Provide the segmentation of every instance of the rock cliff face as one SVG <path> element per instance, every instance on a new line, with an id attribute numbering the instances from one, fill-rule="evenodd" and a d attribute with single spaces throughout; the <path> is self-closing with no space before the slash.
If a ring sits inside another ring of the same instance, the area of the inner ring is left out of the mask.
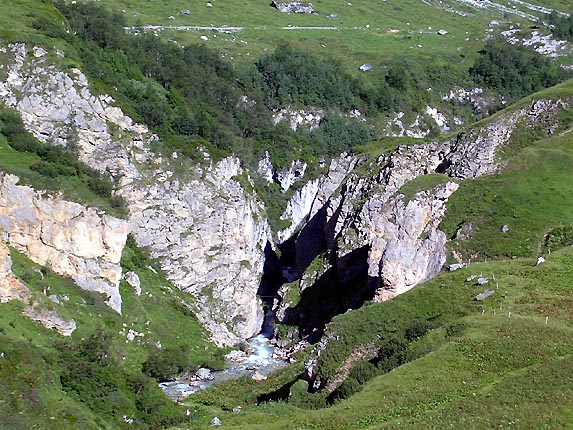
<path id="1" fill-rule="evenodd" d="M 366 274 L 374 299 L 386 300 L 404 292 L 439 272 L 446 259 L 446 236 L 437 228 L 445 214 L 445 205 L 451 194 L 457 190 L 459 180 L 494 173 L 503 165 L 497 162 L 499 151 L 509 143 L 512 133 L 518 125 L 529 127 L 542 127 L 547 134 L 552 134 L 557 126 L 556 114 L 566 103 L 562 101 L 538 100 L 506 114 L 480 128 L 471 129 L 447 141 L 426 143 L 400 147 L 390 154 L 381 156 L 374 161 L 347 157 L 345 167 L 341 169 L 330 169 L 329 176 L 337 172 L 335 180 L 310 181 L 292 198 L 283 217 L 292 220 L 293 226 L 279 234 L 279 241 L 285 241 L 297 226 L 303 225 L 296 241 L 297 271 L 302 274 L 318 255 L 321 260 L 326 251 L 328 267 L 321 272 L 336 271 L 338 281 L 344 283 L 358 276 Z M 439 184 L 425 185 L 424 177 L 432 173 Z M 404 186 L 411 187 L 413 195 L 407 198 L 402 191 Z M 301 287 L 309 287 L 309 277 L 303 274 Z M 285 315 L 285 308 L 278 307 L 276 315 Z M 313 264 L 313 270 L 325 263 Z"/>
<path id="2" fill-rule="evenodd" d="M 30 295 L 28 288 L 17 279 L 11 271 L 12 263 L 8 247 L 0 240 L 0 303 L 4 303 L 15 300 L 25 301 Z"/>
<path id="3" fill-rule="evenodd" d="M 220 345 L 228 345 L 257 334 L 261 327 L 263 318 L 262 307 L 256 296 L 264 263 L 263 249 L 270 237 L 269 229 L 254 198 L 246 196 L 244 189 L 233 177 L 243 173 L 236 158 L 228 158 L 202 172 L 195 170 L 195 176 L 186 175 L 185 179 L 159 181 L 124 194 L 129 202 L 130 212 L 130 226 L 140 245 L 151 247 L 153 256 L 160 259 L 162 268 L 172 282 L 195 297 L 200 321 L 213 333 L 213 340 Z"/>
<path id="4" fill-rule="evenodd" d="M 280 219 L 291 221 L 291 225 L 277 234 L 278 242 L 281 243 L 290 238 L 295 230 L 306 220 L 313 217 L 340 185 L 350 171 L 351 172 L 356 164 L 356 157 L 343 153 L 337 159 L 333 159 L 329 166 L 328 172 L 316 179 L 309 180 L 300 190 L 296 191 L 294 195 L 290 200 L 284 213 Z"/>
<path id="5" fill-rule="evenodd" d="M 9 244 L 25 254 L 36 263 L 49 266 L 58 274 L 69 276 L 83 289 L 104 293 L 108 297 L 107 304 L 121 314 L 121 297 L 119 291 L 119 283 L 122 271 L 119 263 L 127 235 L 128 227 L 125 221 L 106 215 L 101 216 L 93 209 L 86 208 L 79 204 L 66 201 L 56 197 L 45 196 L 29 187 L 16 185 L 18 178 L 12 175 L 0 175 L 0 233 Z"/>
<path id="6" fill-rule="evenodd" d="M 268 226 L 259 209 L 259 204 L 253 196 L 249 196 L 235 177 L 240 174 L 249 180 L 236 158 L 229 158 L 205 167 L 175 153 L 168 155 L 152 152 L 149 144 L 157 140 L 143 125 L 135 124 L 115 106 L 110 96 L 96 96 L 91 93 L 86 77 L 76 68 L 64 73 L 50 62 L 50 53 L 41 48 L 29 48 L 22 44 L 12 44 L 0 52 L 1 63 L 9 65 L 0 70 L 0 100 L 19 111 L 28 129 L 40 140 L 56 145 L 73 145 L 82 161 L 94 168 L 111 173 L 117 185 L 117 193 L 124 197 L 128 204 L 129 215 L 128 224 L 139 245 L 150 247 L 152 256 L 158 258 L 169 279 L 178 287 L 196 296 L 197 313 L 200 320 L 211 332 L 217 345 L 228 345 L 257 334 L 262 322 L 262 308 L 256 295 L 264 261 L 263 249 L 270 237 Z"/>

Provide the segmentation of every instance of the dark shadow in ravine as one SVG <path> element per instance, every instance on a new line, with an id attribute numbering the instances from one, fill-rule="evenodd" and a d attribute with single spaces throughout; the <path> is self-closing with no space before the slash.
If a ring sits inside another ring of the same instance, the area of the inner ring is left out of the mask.
<path id="1" fill-rule="evenodd" d="M 295 378 L 290 382 L 282 386 L 273 392 L 262 394 L 257 397 L 257 404 L 259 404 L 271 401 L 287 401 L 290 396 L 290 392 L 291 388 L 301 375 L 299 377 Z"/>
<path id="2" fill-rule="evenodd" d="M 303 291 L 299 302 L 295 307 L 287 309 L 284 323 L 298 326 L 300 338 L 306 338 L 311 343 L 319 339 L 326 325 L 333 317 L 350 309 L 356 309 L 362 306 L 364 302 L 373 299 L 375 292 L 368 281 L 367 269 L 368 245 L 354 250 L 337 260 L 332 262 L 333 266 L 324 273 L 314 284 Z"/>
<path id="3" fill-rule="evenodd" d="M 271 337 L 273 331 L 274 317 L 272 309 L 274 300 L 280 300 L 278 293 L 279 288 L 286 282 L 291 282 L 299 278 L 299 273 L 296 267 L 296 257 L 295 248 L 296 236 L 294 236 L 278 246 L 280 253 L 280 258 L 276 253 L 268 241 L 265 247 L 265 262 L 262 275 L 257 294 L 262 300 L 265 310 L 265 316 L 263 324 L 261 328 L 261 334 Z"/>

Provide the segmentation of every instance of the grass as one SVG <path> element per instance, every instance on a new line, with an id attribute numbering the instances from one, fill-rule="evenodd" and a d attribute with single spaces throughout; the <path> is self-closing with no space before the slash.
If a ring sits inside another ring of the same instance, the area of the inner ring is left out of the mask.
<path id="1" fill-rule="evenodd" d="M 431 352 L 365 384 L 361 392 L 329 408 L 316 411 L 302 410 L 286 403 L 270 403 L 261 407 L 247 406 L 239 415 L 213 410 L 223 420 L 223 428 L 244 429 L 358 429 L 405 428 L 409 429 L 458 427 L 461 423 L 471 428 L 569 428 L 571 421 L 570 397 L 572 393 L 573 345 L 571 338 L 573 327 L 570 273 L 573 267 L 573 249 L 569 248 L 550 255 L 546 263 L 536 267 L 532 259 L 523 259 L 475 264 L 464 270 L 443 274 L 423 286 L 402 296 L 404 301 L 411 302 L 422 289 L 433 289 L 448 297 L 458 294 L 469 298 L 481 289 L 464 282 L 468 275 L 482 273 L 490 278 L 494 273 L 500 287 L 491 298 L 476 304 L 475 310 L 461 319 L 452 319 L 451 324 L 462 322 L 468 326 L 466 330 L 452 337 L 445 328 L 433 330 L 422 341 Z M 397 299 L 386 303 L 363 307 L 387 309 L 400 305 Z M 356 311 L 338 318 L 350 318 Z M 485 311 L 483 316 L 479 310 L 482 306 Z M 513 314 L 508 318 L 508 308 Z"/>
<path id="2" fill-rule="evenodd" d="M 319 55 L 334 57 L 342 63 L 345 69 L 364 80 L 375 82 L 385 70 L 384 63 L 393 58 L 410 59 L 413 63 L 433 65 L 437 67 L 449 66 L 460 74 L 472 64 L 475 54 L 481 47 L 490 21 L 495 19 L 502 23 L 501 27 L 509 27 L 510 23 L 520 23 L 526 30 L 532 23 L 515 15 L 504 16 L 499 12 L 468 7 L 456 2 L 451 5 L 453 9 L 466 12 L 467 17 L 444 9 L 446 5 L 436 2 L 403 1 L 399 5 L 391 2 L 373 1 L 338 2 L 333 0 L 323 0 L 313 3 L 319 15 L 283 14 L 270 7 L 268 2 L 247 2 L 239 0 L 232 0 L 222 3 L 212 2 L 213 8 L 206 7 L 204 2 L 193 3 L 173 0 L 167 3 L 127 1 L 118 6 L 115 0 L 105 0 L 101 2 L 123 14 L 132 25 L 149 24 L 184 26 L 232 26 L 245 27 L 243 32 L 227 34 L 203 30 L 162 30 L 162 37 L 184 45 L 191 43 L 205 43 L 219 50 L 226 59 L 235 64 L 250 65 L 261 55 L 283 42 L 288 42 L 296 48 Z M 371 73 L 359 73 L 358 66 L 367 62 L 375 66 Z M 300 29 L 295 27 L 336 27 L 336 30 Z M 562 10 L 569 10 L 567 2 L 560 2 L 555 5 Z M 514 3 L 515 8 L 535 14 L 519 3 Z M 445 36 L 437 35 L 437 29 L 446 29 L 449 33 Z M 187 8 L 191 13 L 185 16 L 179 12 Z M 201 36 L 209 36 L 209 42 L 202 42 Z M 336 18 L 327 18 L 334 13 Z"/>
<path id="3" fill-rule="evenodd" d="M 573 138 L 568 133 L 562 137 L 557 136 L 534 143 L 510 160 L 507 168 L 500 174 L 462 182 L 459 189 L 450 199 L 447 205 L 448 215 L 440 227 L 452 238 L 459 226 L 470 223 L 474 229 L 470 239 L 459 243 L 459 248 L 468 255 L 477 253 L 482 256 L 488 257 L 535 256 L 539 251 L 539 244 L 549 229 L 562 223 L 570 223 L 573 219 L 571 215 L 573 206 L 572 190 L 569 170 L 573 167 Z M 510 230 L 505 235 L 500 231 L 503 225 L 508 225 Z"/>
<path id="4" fill-rule="evenodd" d="M 168 3 L 129 1 L 102 0 L 102 4 L 125 15 L 131 25 L 213 26 L 218 27 L 229 26 L 244 27 L 242 32 L 229 34 L 200 30 L 164 30 L 160 32 L 162 37 L 184 45 L 191 43 L 205 43 L 221 51 L 222 55 L 235 64 L 252 64 L 256 58 L 283 42 L 288 42 L 298 49 L 321 55 L 331 56 L 341 61 L 346 69 L 365 79 L 369 79 L 380 73 L 380 64 L 394 57 L 407 57 L 421 63 L 453 65 L 460 70 L 466 69 L 471 63 L 471 59 L 480 47 L 491 19 L 507 22 L 498 12 L 471 8 L 467 17 L 451 12 L 445 12 L 439 4 L 431 5 L 414 0 L 407 0 L 398 4 L 382 1 L 356 1 L 351 3 L 323 0 L 313 3 L 319 15 L 283 14 L 271 7 L 267 1 L 247 2 L 240 0 L 229 0 L 221 3 L 214 1 L 212 7 L 206 7 L 204 2 L 190 3 L 183 0 L 173 0 Z M 373 72 L 365 74 L 358 71 L 358 66 L 368 62 L 374 66 Z M 509 19 L 527 26 L 531 23 L 513 15 Z M 318 29 L 295 29 L 295 27 L 336 27 L 336 30 Z M 437 35 L 437 29 L 446 29 L 449 33 L 445 36 Z M 183 16 L 180 12 L 186 8 L 191 14 Z M 462 4 L 454 4 L 454 9 L 464 9 Z M 209 36 L 209 42 L 202 42 L 201 36 Z M 336 18 L 326 17 L 333 14 Z"/>
<path id="5" fill-rule="evenodd" d="M 0 375 L 4 381 L 0 388 L 0 428 L 19 428 L 72 429 L 81 426 L 88 429 L 117 429 L 125 425 L 118 411 L 128 411 L 128 415 L 136 417 L 135 428 L 147 428 L 148 423 L 183 419 L 185 410 L 166 399 L 152 379 L 142 374 L 142 365 L 159 341 L 164 351 L 184 349 L 193 369 L 201 366 L 218 367 L 222 366 L 222 352 L 206 340 L 206 333 L 193 315 L 190 297 L 172 287 L 160 272 L 156 273 L 147 266 L 155 264 L 132 244 L 126 249 L 122 261 L 127 270 L 134 270 L 139 274 L 143 293 L 138 297 L 132 287 L 122 281 L 120 288 L 123 301 L 121 316 L 105 305 L 103 295 L 79 289 L 72 281 L 34 263 L 15 250 L 11 250 L 13 273 L 31 289 L 31 301 L 37 308 L 55 310 L 62 318 L 76 320 L 77 329 L 68 340 L 21 315 L 23 305 L 16 302 L 0 304 L 0 349 L 4 354 L 0 367 Z M 105 333 L 107 353 L 112 364 L 100 364 L 94 367 L 84 355 L 89 340 L 101 332 Z M 74 390 L 64 388 L 64 378 L 70 370 L 63 364 L 70 360 L 79 361 L 72 371 L 81 373 L 82 366 L 93 370 L 73 379 Z M 143 335 L 128 343 L 126 336 L 130 329 Z M 58 298 L 61 304 L 54 303 L 43 294 L 45 289 Z M 137 381 L 143 391 L 131 391 L 132 381 Z M 95 396 L 103 389 L 108 400 Z M 114 413 L 102 413 L 101 407 Z"/>
<path id="6" fill-rule="evenodd" d="M 409 201 L 413 199 L 418 192 L 428 190 L 432 190 L 437 186 L 445 183 L 452 180 L 446 175 L 435 173 L 431 173 L 426 175 L 422 175 L 408 182 L 400 188 L 399 193 L 404 194 L 405 201 Z"/>

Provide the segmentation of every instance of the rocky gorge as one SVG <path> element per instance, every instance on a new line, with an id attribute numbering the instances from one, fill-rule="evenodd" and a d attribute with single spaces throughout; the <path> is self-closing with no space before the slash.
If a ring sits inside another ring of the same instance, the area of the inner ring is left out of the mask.
<path id="1" fill-rule="evenodd" d="M 118 285 L 123 275 L 119 262 L 128 232 L 157 259 L 170 282 L 193 297 L 194 311 L 218 346 L 233 345 L 259 334 L 264 318 L 261 296 L 271 297 L 269 308 L 278 322 L 298 326 L 300 336 L 323 333 L 331 316 L 357 308 L 366 300 L 386 301 L 439 273 L 447 259 L 447 236 L 438 228 L 446 212 L 446 203 L 464 179 L 495 173 L 501 166 L 496 155 L 509 143 L 516 126 L 541 127 L 547 135 L 556 129 L 555 112 L 568 102 L 560 100 L 535 100 L 479 126 L 442 141 L 420 141 L 375 155 L 343 154 L 325 163 L 322 172 L 311 178 L 302 159 L 293 164 L 290 170 L 277 173 L 268 159 L 259 162 L 259 172 L 251 172 L 235 157 L 200 162 L 161 147 L 157 136 L 125 115 L 109 95 L 93 93 L 87 78 L 79 69 L 57 66 L 66 59 L 63 52 L 13 43 L 0 51 L 0 101 L 19 112 L 28 130 L 42 142 L 63 146 L 73 143 L 82 162 L 114 178 L 115 193 L 126 200 L 127 220 L 121 220 L 18 184 L 15 176 L 3 175 L 0 190 L 0 228 L 10 244 L 34 260 L 72 277 L 82 288 L 104 292 L 112 309 L 122 312 Z M 298 187 L 281 218 L 291 225 L 272 233 L 265 212 L 265 204 L 250 185 L 256 173 L 280 184 L 285 192 L 295 181 Z M 7 269 L 2 271 L 12 289 L 17 288 Z"/>

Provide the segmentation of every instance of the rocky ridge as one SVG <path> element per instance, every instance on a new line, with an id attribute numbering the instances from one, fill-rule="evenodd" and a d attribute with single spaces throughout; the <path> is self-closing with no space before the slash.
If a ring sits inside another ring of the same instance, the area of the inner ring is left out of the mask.
<path id="1" fill-rule="evenodd" d="M 5 65 L 0 70 L 0 99 L 21 113 L 27 127 L 40 140 L 57 145 L 75 145 L 82 162 L 112 175 L 120 195 L 126 200 L 129 212 L 128 226 L 140 246 L 149 246 L 153 257 L 158 258 L 169 279 L 178 287 L 194 295 L 198 318 L 211 332 L 217 345 L 229 345 L 257 334 L 262 324 L 262 308 L 256 295 L 265 260 L 264 248 L 273 242 L 261 203 L 241 185 L 250 182 L 249 173 L 242 168 L 238 159 L 230 157 L 217 163 L 199 164 L 177 153 L 150 149 L 150 143 L 158 140 L 145 126 L 133 123 L 113 102 L 109 96 L 96 96 L 91 93 L 86 77 L 76 68 L 65 73 L 54 66 L 47 51 L 37 47 L 30 50 L 23 44 L 13 44 L 1 51 Z M 445 235 L 438 229 L 448 197 L 457 189 L 456 180 L 494 173 L 498 167 L 495 153 L 508 142 L 517 123 L 535 124 L 553 132 L 555 125 L 549 118 L 564 103 L 540 100 L 499 117 L 480 129 L 470 130 L 451 140 L 403 146 L 374 160 L 344 154 L 331 162 L 327 173 L 306 182 L 292 197 L 282 218 L 291 222 L 290 227 L 278 233 L 279 242 L 284 242 L 300 229 L 296 239 L 296 277 L 308 288 L 321 276 L 320 271 L 310 275 L 304 272 L 318 255 L 327 262 L 327 270 L 336 274 L 337 282 L 344 284 L 359 275 L 366 276 L 374 298 L 384 300 L 406 291 L 439 271 L 445 260 Z M 307 165 L 303 162 L 295 162 L 288 171 L 276 173 L 267 156 L 259 165 L 262 175 L 288 189 L 295 180 L 302 181 Z M 400 190 L 403 186 L 429 173 L 442 174 L 442 182 L 436 186 L 421 188 L 408 199 Z"/>

